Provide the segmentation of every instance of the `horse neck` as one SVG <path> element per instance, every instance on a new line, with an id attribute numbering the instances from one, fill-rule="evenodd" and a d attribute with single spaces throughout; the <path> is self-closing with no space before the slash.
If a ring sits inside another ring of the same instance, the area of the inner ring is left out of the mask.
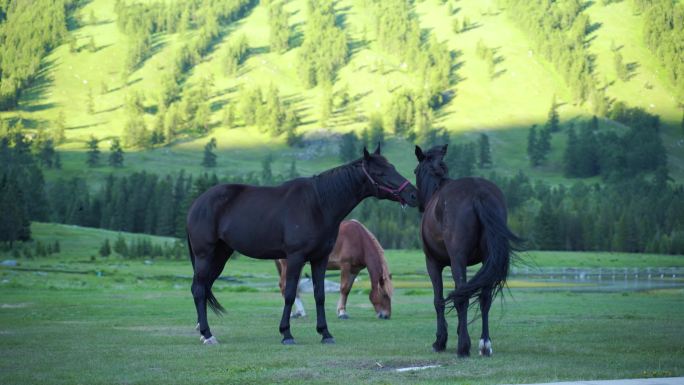
<path id="1" fill-rule="evenodd" d="M 372 291 L 376 288 L 380 288 L 379 282 L 381 277 L 384 277 L 385 284 L 386 288 L 385 289 L 390 295 L 392 290 L 388 289 L 391 284 L 389 276 L 389 268 L 382 248 L 376 238 L 364 226 L 359 223 L 367 236 L 367 240 L 364 243 L 364 249 L 363 256 L 366 267 L 372 283 Z"/>
<path id="2" fill-rule="evenodd" d="M 448 177 L 440 177 L 432 175 L 427 175 L 421 179 L 421 183 L 417 186 L 419 191 L 418 197 L 419 199 L 419 206 L 422 212 L 428 203 L 440 188 L 448 179 Z"/>
<path id="3" fill-rule="evenodd" d="M 339 224 L 363 199 L 371 196 L 371 192 L 365 181 L 365 177 L 357 166 L 357 162 L 349 164 L 332 169 L 325 172 L 314 177 L 314 182 L 319 199 L 322 211 L 332 214 L 327 218 L 333 223 Z"/>

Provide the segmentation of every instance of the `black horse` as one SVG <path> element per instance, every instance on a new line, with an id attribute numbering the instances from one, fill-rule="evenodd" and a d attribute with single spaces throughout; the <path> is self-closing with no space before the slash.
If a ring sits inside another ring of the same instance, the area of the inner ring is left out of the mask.
<path id="1" fill-rule="evenodd" d="M 218 314 L 225 312 L 212 293 L 211 287 L 220 274 L 233 251 L 258 259 L 287 259 L 288 266 L 284 298 L 285 303 L 280 324 L 283 344 L 295 344 L 290 329 L 290 313 L 296 294 L 298 281 L 304 264 L 308 261 L 311 266 L 317 315 L 317 332 L 322 335 L 322 343 L 335 343 L 328 330 L 324 310 L 324 277 L 329 255 L 335 243 L 341 221 L 364 199 L 370 196 L 397 201 L 412 206 L 417 204 L 417 190 L 381 155 L 379 146 L 372 155 L 364 148 L 362 158 L 345 165 L 329 170 L 310 178 L 298 178 L 274 187 L 261 187 L 237 184 L 218 185 L 209 189 L 196 199 L 189 211 L 187 219 L 188 244 L 194 271 L 192 290 L 198 317 L 198 328 L 202 336 L 201 341 L 206 344 L 218 343 L 210 331 L 207 320 L 206 302 Z"/>
<path id="2" fill-rule="evenodd" d="M 469 356 L 471 343 L 468 333 L 467 309 L 471 298 L 479 297 L 482 320 L 482 333 L 479 345 L 480 355 L 490 356 L 493 352 L 488 328 L 488 314 L 493 298 L 505 285 L 514 246 L 521 240 L 507 228 L 507 212 L 503 195 L 500 189 L 491 182 L 481 178 L 468 177 L 454 180 L 448 178 L 448 171 L 443 159 L 448 148 L 444 145 L 434 147 L 425 153 L 417 145 L 414 151 L 419 163 L 415 169 L 419 208 L 422 213 L 421 235 L 428 273 L 432 282 L 434 294 L 434 305 L 437 315 L 437 327 L 436 340 L 433 344 L 433 351 L 445 351 L 448 333 L 445 317 L 445 304 L 451 302 L 458 312 L 458 357 Z M 449 265 L 457 289 L 450 293 L 445 302 L 443 295 L 442 270 Z M 482 267 L 470 280 L 466 282 L 466 267 L 482 262 Z"/>

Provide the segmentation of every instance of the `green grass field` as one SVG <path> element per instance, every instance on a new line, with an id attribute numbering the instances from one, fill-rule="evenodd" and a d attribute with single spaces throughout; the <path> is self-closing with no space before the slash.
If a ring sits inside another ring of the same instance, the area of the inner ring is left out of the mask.
<path id="1" fill-rule="evenodd" d="M 391 321 L 376 320 L 367 296 L 367 278 L 363 275 L 350 294 L 348 309 L 351 320 L 337 320 L 333 310 L 339 295 L 329 292 L 326 304 L 329 326 L 338 344 L 323 347 L 315 330 L 311 293 L 302 295 L 310 316 L 293 321 L 292 327 L 298 346 L 281 346 L 277 328 L 282 305 L 273 262 L 240 257 L 229 262 L 224 273 L 235 280 L 215 283 L 216 296 L 229 311 L 222 319 L 210 314 L 210 324 L 221 345 L 203 347 L 194 328 L 196 316 L 189 288 L 192 271 L 188 261 L 155 260 L 150 263 L 113 257 L 91 259 L 103 239 L 117 237 L 118 233 L 50 224 L 34 224 L 34 236 L 42 242 L 64 237 L 61 255 L 40 259 L 20 259 L 18 267 L 0 267 L 0 384 L 48 383 L 55 384 L 170 383 L 434 383 L 489 384 L 669 376 L 684 376 L 681 357 L 684 352 L 684 309 L 681 305 L 684 289 L 595 293 L 573 291 L 571 286 L 539 291 L 530 282 L 513 280 L 510 295 L 493 306 L 490 327 L 495 351 L 493 358 L 455 358 L 455 312 L 448 315 L 451 336 L 446 354 L 431 353 L 435 324 L 432 297 L 421 251 L 386 251 L 396 288 Z M 524 257 L 542 267 L 611 266 L 615 267 L 684 266 L 683 256 L 637 255 L 601 253 L 528 252 Z M 441 365 L 433 369 L 400 373 L 394 369 L 421 365 Z M 479 337 L 480 324 L 477 320 L 469 329 L 474 344 Z M 155 237 L 157 243 L 169 240 Z M 128 240 L 136 235 L 123 234 Z"/>
<path id="2" fill-rule="evenodd" d="M 158 47 L 153 55 L 125 80 L 121 75 L 129 39 L 118 30 L 112 1 L 94 0 L 79 9 L 76 15 L 83 20 L 82 26 L 70 31 L 81 48 L 92 35 L 98 49 L 93 53 L 84 48 L 72 54 L 65 43 L 44 59 L 45 76 L 24 94 L 18 110 L 1 113 L 0 117 L 22 117 L 33 127 L 51 128 L 61 110 L 66 118 L 67 142 L 60 146 L 64 167 L 62 171 L 47 173 L 50 179 L 75 175 L 99 177 L 113 171 L 120 173 L 145 170 L 163 173 L 184 170 L 194 173 L 201 172 L 201 149 L 211 136 L 218 140 L 218 166 L 216 171 L 220 176 L 260 170 L 260 160 L 272 152 L 276 161 L 276 173 L 286 168 L 299 151 L 285 146 L 283 138 L 271 138 L 254 127 L 224 128 L 220 122 L 223 112 L 220 107 L 212 112 L 212 131 L 204 137 L 186 137 L 167 147 L 151 150 L 127 149 L 126 168 L 115 170 L 105 167 L 83 172 L 85 141 L 92 133 L 102 140 L 101 149 L 108 150 L 110 138 L 122 135 L 125 120 L 124 99 L 130 91 L 144 93 L 146 108 L 155 106 L 162 76 L 182 43 L 193 38 L 195 32 L 154 36 Z M 526 156 L 526 135 L 530 125 L 544 123 L 553 95 L 557 96 L 563 125 L 589 118 L 589 106 L 572 104 L 569 90 L 549 63 L 538 57 L 525 34 L 517 28 L 495 1 L 462 0 L 451 4 L 458 9 L 457 16 L 448 15 L 448 5 L 438 0 L 416 1 L 415 11 L 422 27 L 457 53 L 455 77 L 460 79 L 450 86 L 455 96 L 435 117 L 434 125 L 471 139 L 479 132 L 487 132 L 491 137 L 495 171 L 511 175 L 521 169 L 530 175 L 554 183 L 564 182 L 561 165 L 565 134 L 555 135 L 548 166 L 531 169 Z M 210 100 L 216 107 L 235 101 L 238 89 L 244 85 L 277 85 L 285 99 L 292 101 L 300 112 L 302 133 L 359 131 L 368 124 L 363 118 L 375 111 L 383 111 L 394 89 L 414 84 L 415 76 L 404 70 L 397 56 L 384 54 L 375 40 L 372 16 L 360 0 L 341 0 L 334 7 L 345 17 L 345 32 L 352 45 L 368 40 L 353 52 L 349 63 L 341 69 L 333 91 L 348 86 L 351 95 L 359 97 L 350 107 L 360 119 L 347 119 L 348 113 L 335 113 L 328 126 L 323 128 L 319 120 L 321 89 L 304 89 L 296 73 L 297 46 L 283 54 L 269 53 L 268 5 L 259 4 L 243 18 L 225 27 L 223 40 L 190 71 L 184 89 L 206 78 L 213 78 Z M 595 73 L 600 82 L 610 83 L 606 95 L 659 114 L 664 125 L 663 133 L 673 177 L 680 181 L 684 176 L 684 152 L 681 145 L 681 109 L 670 85 L 661 78 L 662 69 L 642 43 L 641 16 L 632 14 L 631 6 L 625 1 L 606 5 L 594 1 L 585 11 L 599 27 L 591 36 L 590 51 L 595 57 Z M 226 46 L 243 33 L 254 50 L 235 76 L 227 76 L 222 69 Z M 414 166 L 410 143 L 399 137 L 388 144 L 389 157 L 402 173 L 409 175 Z M 494 48 L 503 61 L 495 66 L 500 75 L 491 80 L 483 62 L 476 57 L 475 48 L 479 40 Z M 339 163 L 336 155 L 322 153 L 310 159 L 299 159 L 298 166 L 303 175 L 309 175 Z M 610 46 L 619 46 L 626 62 L 637 65 L 631 79 L 625 83 L 616 79 Z M 292 0 L 285 5 L 294 34 L 300 33 L 306 20 L 305 0 Z M 454 17 L 468 17 L 476 28 L 456 35 L 450 27 Z M 86 95 L 89 88 L 93 91 L 95 114 L 86 113 Z M 155 117 L 146 113 L 146 123 L 151 127 Z M 88 22 L 91 10 L 97 19 L 96 25 Z"/>

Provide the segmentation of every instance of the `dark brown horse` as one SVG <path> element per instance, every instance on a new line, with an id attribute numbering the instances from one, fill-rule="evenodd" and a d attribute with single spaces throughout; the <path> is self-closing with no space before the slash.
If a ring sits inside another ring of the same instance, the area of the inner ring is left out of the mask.
<path id="1" fill-rule="evenodd" d="M 413 206 L 417 204 L 416 189 L 381 155 L 379 146 L 372 155 L 364 148 L 362 158 L 309 178 L 298 178 L 274 187 L 261 187 L 237 184 L 219 185 L 211 188 L 198 197 L 190 208 L 187 219 L 188 244 L 194 272 L 192 290 L 197 312 L 201 341 L 206 344 L 218 343 L 209 330 L 206 308 L 207 304 L 217 313 L 225 311 L 212 294 L 211 287 L 220 274 L 233 251 L 258 259 L 278 259 L 287 258 L 289 267 L 285 292 L 285 303 L 279 329 L 283 337 L 282 344 L 295 344 L 290 329 L 290 314 L 303 264 L 310 262 L 317 313 L 317 332 L 323 336 L 322 343 L 335 343 L 328 330 L 324 310 L 324 277 L 329 255 L 335 243 L 340 223 L 345 216 L 364 199 L 371 196 L 393 200 Z"/>
<path id="2" fill-rule="evenodd" d="M 503 194 L 497 186 L 485 179 L 469 177 L 454 180 L 448 178 L 448 170 L 443 161 L 447 149 L 447 145 L 434 147 L 425 153 L 417 145 L 414 151 L 419 163 L 415 171 L 418 190 L 419 209 L 422 213 L 421 235 L 428 273 L 432 282 L 434 294 L 434 305 L 437 315 L 437 327 L 436 340 L 433 344 L 434 351 L 445 351 L 447 339 L 447 325 L 445 317 L 445 303 L 453 303 L 458 313 L 458 340 L 457 355 L 463 357 L 469 355 L 471 343 L 467 328 L 467 314 L 470 298 L 479 298 L 482 321 L 482 331 L 479 347 L 480 355 L 490 356 L 493 352 L 488 327 L 488 316 L 493 298 L 505 285 L 514 245 L 521 240 L 507 228 L 507 212 Z M 457 289 L 448 295 L 446 302 L 443 297 L 442 270 L 449 265 Z M 482 262 L 482 267 L 470 280 L 466 281 L 466 267 Z"/>
<path id="3" fill-rule="evenodd" d="M 391 298 L 393 291 L 390 272 L 384 254 L 384 250 L 371 232 L 357 220 L 347 220 L 340 224 L 337 240 L 328 260 L 327 270 L 340 270 L 341 274 L 340 283 L 340 296 L 337 307 L 337 314 L 340 319 L 348 319 L 349 317 L 346 311 L 346 303 L 353 284 L 360 271 L 367 268 L 371 283 L 369 298 L 379 319 L 389 319 L 391 315 Z M 287 259 L 278 259 L 276 264 L 280 277 L 279 286 L 284 296 L 287 266 Z M 295 303 L 297 309 L 292 316 L 304 316 L 305 312 L 298 293 Z"/>

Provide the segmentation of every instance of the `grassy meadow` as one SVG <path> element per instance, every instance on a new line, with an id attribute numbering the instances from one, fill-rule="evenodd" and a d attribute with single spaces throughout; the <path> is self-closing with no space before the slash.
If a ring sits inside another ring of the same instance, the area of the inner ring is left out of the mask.
<path id="1" fill-rule="evenodd" d="M 348 303 L 349 321 L 333 317 L 338 294 L 328 292 L 326 306 L 329 326 L 338 344 L 323 347 L 315 330 L 311 293 L 302 294 L 310 316 L 292 321 L 298 346 L 281 346 L 277 329 L 282 306 L 274 263 L 242 257 L 230 260 L 223 274 L 231 279 L 216 281 L 215 294 L 229 312 L 222 319 L 210 314 L 210 324 L 221 345 L 203 347 L 194 328 L 196 314 L 189 288 L 192 271 L 188 260 L 128 260 L 116 256 L 91 258 L 104 239 L 118 237 L 118 233 L 50 224 L 34 224 L 34 233 L 39 240 L 72 239 L 62 243 L 60 255 L 33 260 L 19 259 L 16 267 L 0 267 L 0 382 L 4 384 L 221 383 L 432 383 L 489 384 L 669 376 L 684 376 L 681 357 L 684 352 L 684 308 L 680 307 L 684 289 L 612 292 L 577 292 L 569 285 L 538 291 L 535 283 L 513 279 L 510 292 L 493 306 L 490 327 L 495 351 L 493 358 L 455 358 L 455 312 L 449 315 L 451 337 L 446 353 L 431 353 L 435 325 L 431 291 L 421 251 L 386 251 L 396 288 L 391 321 L 376 320 L 368 299 L 368 276 L 362 275 L 352 290 Z M 617 267 L 684 266 L 682 256 L 584 253 L 527 252 L 526 260 L 541 267 L 613 266 Z M 436 364 L 441 367 L 419 371 L 397 372 L 398 368 Z M 471 338 L 476 345 L 481 325 L 477 320 L 470 327 Z M 122 234 L 129 241 L 138 235 Z M 165 242 L 168 238 L 154 238 L 153 242 Z"/>

